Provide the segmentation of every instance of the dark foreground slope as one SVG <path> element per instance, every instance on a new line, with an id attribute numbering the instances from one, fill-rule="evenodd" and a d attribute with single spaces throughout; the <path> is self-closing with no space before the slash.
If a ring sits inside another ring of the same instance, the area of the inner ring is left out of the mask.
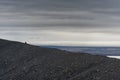
<path id="1" fill-rule="evenodd" d="M 80 53 L 77 54 L 75 53 L 63 51 L 57 49 L 41 48 L 36 46 L 32 46 L 27 44 L 16 42 L 9 41 L 5 40 L 0 40 L 0 80 L 120 80 L 120 60 L 114 59 L 110 59 L 106 57 L 93 55 Z"/>

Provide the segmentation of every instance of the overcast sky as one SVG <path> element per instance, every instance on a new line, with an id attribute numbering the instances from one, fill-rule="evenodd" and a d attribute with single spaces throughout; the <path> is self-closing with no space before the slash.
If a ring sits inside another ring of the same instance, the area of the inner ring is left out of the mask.
<path id="1" fill-rule="evenodd" d="M 0 0 L 0 38 L 18 41 L 24 42 L 26 41 L 31 44 L 44 45 L 51 45 L 80 46 L 120 46 L 120 0 Z"/>

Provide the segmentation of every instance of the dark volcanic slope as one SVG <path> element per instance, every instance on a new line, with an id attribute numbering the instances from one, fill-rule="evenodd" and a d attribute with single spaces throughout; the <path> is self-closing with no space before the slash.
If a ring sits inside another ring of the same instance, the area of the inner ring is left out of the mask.
<path id="1" fill-rule="evenodd" d="M 41 48 L 36 46 L 32 46 L 27 44 L 16 42 L 9 41 L 5 40 L 0 40 L 0 80 L 120 80 L 120 60 L 114 59 L 110 59 L 106 57 L 100 56 L 98 56 L 80 53 L 79 54 L 63 51 L 57 49 Z"/>

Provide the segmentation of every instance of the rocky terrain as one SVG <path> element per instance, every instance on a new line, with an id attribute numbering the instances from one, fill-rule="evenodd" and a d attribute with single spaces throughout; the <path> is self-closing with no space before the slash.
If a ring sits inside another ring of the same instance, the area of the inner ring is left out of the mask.
<path id="1" fill-rule="evenodd" d="M 65 51 L 52 48 L 46 48 L 35 46 L 30 45 L 26 43 L 23 43 L 5 40 L 0 39 L 0 80 L 120 80 L 120 60 L 115 59 L 111 59 L 104 56 L 94 55 L 89 54 L 85 53 L 78 53 Z"/>

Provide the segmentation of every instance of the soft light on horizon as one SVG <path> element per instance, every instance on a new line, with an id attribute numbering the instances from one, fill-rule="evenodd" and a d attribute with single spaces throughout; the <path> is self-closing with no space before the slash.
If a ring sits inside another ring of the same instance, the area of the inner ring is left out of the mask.
<path id="1" fill-rule="evenodd" d="M 29 44 L 40 45 L 49 45 L 66 46 L 120 46 L 120 38 L 118 33 L 120 32 L 111 32 L 111 30 L 102 31 L 98 30 L 100 31 L 95 30 L 95 31 L 88 29 L 90 28 L 86 29 L 82 29 L 78 31 L 75 32 L 69 29 L 70 30 L 64 30 L 64 29 L 59 30 L 59 28 L 55 29 L 50 29 L 46 30 L 46 28 L 35 28 L 31 27 L 27 28 L 24 27 L 20 28 L 8 27 L 10 28 L 5 27 L 7 28 L 1 28 L 3 29 L 0 33 L 1 38 L 11 40 L 23 42 L 28 42 Z"/>

